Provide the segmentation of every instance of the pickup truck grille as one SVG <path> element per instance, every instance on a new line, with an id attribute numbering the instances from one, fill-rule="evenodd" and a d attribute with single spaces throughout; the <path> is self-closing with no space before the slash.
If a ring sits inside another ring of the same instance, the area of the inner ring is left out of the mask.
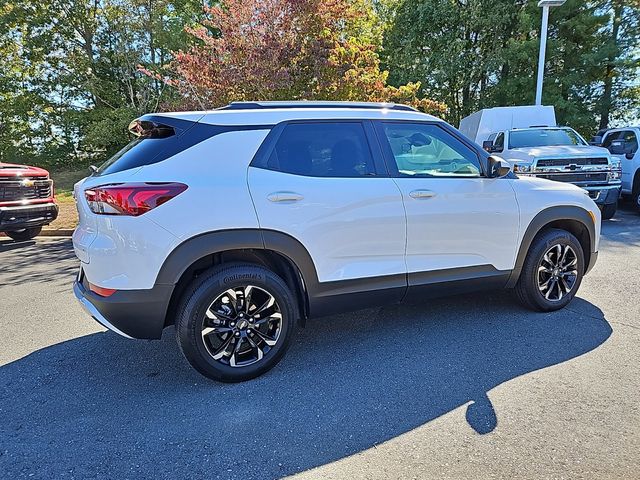
<path id="1" fill-rule="evenodd" d="M 573 183 L 588 182 L 605 182 L 608 180 L 608 176 L 607 172 L 586 173 L 588 172 L 576 173 L 558 173 L 540 174 L 536 174 L 537 177 L 556 181 Z"/>
<path id="2" fill-rule="evenodd" d="M 45 199 L 52 196 L 52 181 L 40 178 L 22 178 L 18 181 L 13 177 L 8 178 L 0 178 L 0 202 L 17 202 L 25 200 L 30 200 Z"/>
<path id="3" fill-rule="evenodd" d="M 606 157 L 599 157 L 597 158 L 576 158 L 566 159 L 568 158 L 560 159 L 541 159 L 536 162 L 538 167 L 560 167 L 573 164 L 580 166 L 593 165 L 607 165 L 608 161 Z"/>

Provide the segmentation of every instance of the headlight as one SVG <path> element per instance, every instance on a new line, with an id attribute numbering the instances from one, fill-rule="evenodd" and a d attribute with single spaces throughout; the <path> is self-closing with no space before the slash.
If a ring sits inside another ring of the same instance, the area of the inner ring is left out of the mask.
<path id="1" fill-rule="evenodd" d="M 612 180 L 620 180 L 621 178 L 622 169 L 621 162 L 618 158 L 612 156 L 610 166 L 611 164 L 611 170 L 609 173 L 609 179 Z"/>
<path id="2" fill-rule="evenodd" d="M 530 173 L 532 169 L 530 164 L 520 163 L 516 163 L 513 168 L 514 173 Z"/>

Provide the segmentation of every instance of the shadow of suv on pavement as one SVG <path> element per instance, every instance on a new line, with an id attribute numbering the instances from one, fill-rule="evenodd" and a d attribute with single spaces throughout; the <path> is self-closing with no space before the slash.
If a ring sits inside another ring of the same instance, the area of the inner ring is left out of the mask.
<path id="1" fill-rule="evenodd" d="M 182 360 L 170 330 L 160 342 L 131 342 L 111 333 L 93 334 L 48 347 L 0 368 L 0 469 L 8 479 L 33 473 L 38 479 L 66 475 L 73 477 L 152 478 L 159 475 L 195 478 L 277 478 L 319 466 L 372 447 L 418 427 L 458 407 L 467 405 L 466 420 L 474 431 L 485 435 L 499 425 L 501 412 L 495 412 L 487 394 L 494 387 L 522 375 L 572 359 L 599 347 L 613 332 L 599 308 L 579 298 L 566 309 L 548 314 L 525 312 L 500 295 L 476 295 L 430 302 L 426 305 L 393 307 L 342 315 L 314 321 L 301 331 L 287 358 L 275 370 L 249 383 L 221 385 L 199 376 Z"/>

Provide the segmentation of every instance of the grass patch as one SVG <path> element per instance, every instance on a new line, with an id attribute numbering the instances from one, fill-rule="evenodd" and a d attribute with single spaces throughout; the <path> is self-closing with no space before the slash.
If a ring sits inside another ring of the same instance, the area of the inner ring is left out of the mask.
<path id="1" fill-rule="evenodd" d="M 72 202 L 73 187 L 75 183 L 89 175 L 89 172 L 87 168 L 81 168 L 83 169 L 70 170 L 50 171 L 50 175 L 53 180 L 57 199 L 60 201 L 70 200 Z"/>
<path id="2" fill-rule="evenodd" d="M 49 225 L 43 228 L 48 229 L 74 229 L 77 225 L 78 221 L 78 217 L 75 203 L 71 197 L 67 198 L 57 198 L 57 202 L 59 209 L 59 213 L 57 219 Z"/>
<path id="3" fill-rule="evenodd" d="M 50 175 L 54 182 L 56 201 L 59 207 L 59 213 L 57 219 L 45 228 L 48 229 L 72 229 L 76 227 L 78 222 L 78 217 L 75 202 L 73 198 L 73 187 L 76 182 L 89 175 L 88 168 L 67 170 L 50 171 Z"/>

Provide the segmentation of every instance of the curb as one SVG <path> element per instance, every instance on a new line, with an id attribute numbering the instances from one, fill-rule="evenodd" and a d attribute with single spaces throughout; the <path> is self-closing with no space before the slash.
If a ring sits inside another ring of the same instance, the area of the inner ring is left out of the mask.
<path id="1" fill-rule="evenodd" d="M 71 238 L 71 237 L 75 229 L 49 229 L 47 230 L 42 230 L 40 234 L 35 238 L 46 237 L 66 237 Z M 2 232 L 0 232 L 0 239 L 10 238 Z"/>
<path id="2" fill-rule="evenodd" d="M 37 237 L 71 237 L 75 229 L 43 229 Z"/>

